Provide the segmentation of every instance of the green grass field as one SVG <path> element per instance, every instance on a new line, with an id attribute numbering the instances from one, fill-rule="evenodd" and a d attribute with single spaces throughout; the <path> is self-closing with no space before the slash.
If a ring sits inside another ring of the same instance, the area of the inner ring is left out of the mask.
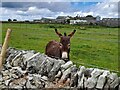
<path id="1" fill-rule="evenodd" d="M 69 34 L 72 30 L 76 29 L 77 31 L 73 37 L 71 39 L 71 48 L 70 57 L 73 62 L 78 66 L 80 65 L 84 65 L 87 67 L 93 67 L 88 65 L 91 65 L 106 68 L 110 70 L 113 70 L 118 71 L 118 32 L 118 28 L 109 28 L 97 26 L 95 27 L 86 26 L 85 29 L 81 29 L 81 27 L 77 25 L 71 25 L 53 24 L 31 24 L 9 23 L 5 23 L 3 24 L 2 25 L 2 42 L 3 42 L 7 28 L 11 28 L 13 30 L 12 33 L 11 37 L 10 46 L 13 47 L 20 49 L 33 50 L 38 51 L 42 53 L 44 53 L 46 44 L 51 40 L 55 40 L 59 41 L 59 37 L 55 34 L 54 29 L 55 26 L 61 33 L 63 33 L 65 32 Z"/>

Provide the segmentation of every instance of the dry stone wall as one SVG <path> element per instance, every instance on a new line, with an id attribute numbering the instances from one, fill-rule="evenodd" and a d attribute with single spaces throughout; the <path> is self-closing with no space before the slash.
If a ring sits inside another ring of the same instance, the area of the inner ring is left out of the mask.
<path id="1" fill-rule="evenodd" d="M 5 63 L 3 68 L 1 72 L 0 73 L 0 88 L 15 88 L 19 89 L 34 88 L 42 88 L 40 89 L 47 88 L 61 88 L 68 89 L 70 88 L 74 90 L 75 89 L 82 89 L 101 90 L 114 90 L 112 89 L 120 90 L 120 77 L 115 73 L 113 73 L 107 70 L 103 70 L 95 68 L 87 68 L 83 66 L 76 67 L 76 65 L 74 65 L 72 61 L 68 61 L 66 64 L 63 60 L 57 59 L 58 60 L 45 56 L 47 55 L 41 54 L 39 52 L 23 50 L 18 50 L 13 48 L 9 48 L 7 51 L 7 55 L 5 59 Z M 0 46 L 0 50 L 1 52 L 1 48 Z"/>

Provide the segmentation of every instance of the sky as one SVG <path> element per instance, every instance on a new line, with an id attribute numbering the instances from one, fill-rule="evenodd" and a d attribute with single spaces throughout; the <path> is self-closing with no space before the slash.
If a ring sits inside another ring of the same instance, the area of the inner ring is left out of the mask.
<path id="1" fill-rule="evenodd" d="M 41 19 L 42 17 L 49 18 L 56 18 L 58 16 L 73 16 L 73 17 L 77 15 L 82 16 L 93 15 L 94 17 L 99 16 L 102 18 L 118 18 L 118 14 L 119 12 L 118 7 L 120 6 L 120 2 L 118 5 L 118 1 L 120 0 L 114 0 L 114 3 L 113 0 L 101 0 L 91 1 L 89 0 L 84 2 L 77 0 L 78 1 L 74 0 L 73 1 L 69 0 L 69 2 L 65 0 L 59 0 L 52 2 L 54 1 L 48 1 L 48 0 L 43 2 L 43 0 L 38 2 L 38 0 L 37 1 L 32 0 L 32 2 L 27 2 L 29 1 L 24 2 L 24 0 L 18 2 L 17 0 L 13 2 L 12 0 L 6 1 L 8 0 L 5 0 L 1 2 L 0 6 L 0 12 L 3 12 L 1 13 L 0 14 L 0 20 L 6 21 L 10 18 L 11 19 L 16 19 L 21 21 L 24 20 L 28 20 L 32 21 L 34 19 Z"/>

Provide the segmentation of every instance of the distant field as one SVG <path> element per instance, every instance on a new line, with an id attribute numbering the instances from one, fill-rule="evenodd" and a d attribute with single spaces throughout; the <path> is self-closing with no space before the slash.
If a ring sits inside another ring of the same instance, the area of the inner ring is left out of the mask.
<path id="1" fill-rule="evenodd" d="M 4 39 L 7 28 L 11 28 L 13 30 L 12 33 L 10 44 L 11 47 L 14 47 L 19 49 L 23 49 L 39 51 L 39 52 L 44 53 L 46 44 L 51 40 L 55 40 L 59 41 L 59 37 L 55 34 L 54 30 L 54 26 L 55 27 L 62 33 L 66 32 L 69 33 L 73 30 L 76 29 L 77 31 L 71 40 L 71 50 L 70 57 L 73 62 L 78 65 L 84 65 L 88 67 L 92 67 L 95 65 L 96 66 L 106 68 L 112 70 L 118 71 L 118 32 L 118 28 L 108 28 L 96 26 L 96 27 L 89 26 L 83 27 L 83 26 L 81 27 L 77 25 L 71 25 L 53 24 L 21 24 L 9 23 L 6 23 L 2 24 L 2 39 Z M 92 65 L 94 65 L 93 66 L 89 66 Z"/>

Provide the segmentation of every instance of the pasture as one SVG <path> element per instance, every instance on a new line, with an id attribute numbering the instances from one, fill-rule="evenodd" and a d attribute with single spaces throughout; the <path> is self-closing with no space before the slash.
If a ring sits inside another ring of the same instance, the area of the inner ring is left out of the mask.
<path id="1" fill-rule="evenodd" d="M 86 66 L 87 67 L 93 67 L 106 68 L 106 69 L 118 71 L 118 28 L 111 28 L 96 26 L 95 27 L 91 26 L 84 26 L 84 28 L 83 28 L 78 25 L 72 25 L 54 24 L 34 24 L 16 23 L 3 23 L 2 26 L 2 42 L 4 39 L 6 30 L 8 29 L 6 28 L 10 28 L 13 30 L 12 33 L 11 37 L 10 46 L 13 47 L 20 49 L 33 50 L 43 53 L 45 52 L 45 47 L 47 43 L 51 40 L 54 40 L 59 41 L 59 38 L 54 31 L 54 27 L 55 27 L 62 33 L 66 32 L 68 34 L 74 30 L 75 28 L 77 31 L 73 37 L 71 39 L 71 45 L 70 58 L 77 66 L 82 65 Z M 1 35 L 0 37 L 1 39 Z"/>

